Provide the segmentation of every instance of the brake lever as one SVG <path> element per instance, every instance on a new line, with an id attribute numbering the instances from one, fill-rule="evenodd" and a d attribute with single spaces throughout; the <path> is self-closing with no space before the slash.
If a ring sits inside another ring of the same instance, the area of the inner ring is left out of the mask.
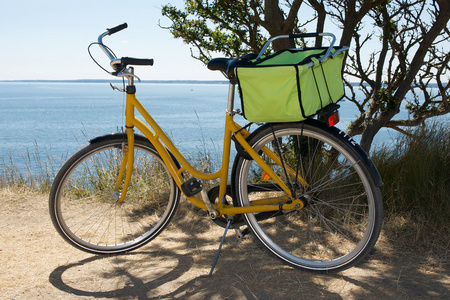
<path id="1" fill-rule="evenodd" d="M 110 85 L 113 90 L 118 90 L 120 92 L 125 92 L 125 89 L 119 88 L 115 86 L 110 82 Z"/>
<path id="2" fill-rule="evenodd" d="M 125 69 L 123 70 L 119 72 L 114 76 L 121 77 L 125 77 L 130 78 L 128 77 L 135 78 L 139 81 L 137 82 L 141 82 L 141 79 L 137 76 L 129 72 L 127 72 L 129 71 Z M 125 70 L 125 73 L 124 71 Z"/>
<path id="3" fill-rule="evenodd" d="M 117 77 L 126 77 L 127 79 L 136 78 L 140 83 L 141 81 L 142 80 L 127 68 L 123 66 L 116 68 L 114 66 L 112 62 L 111 66 L 117 71 L 110 73 L 110 74 Z M 120 69 L 120 71 L 117 70 Z"/>

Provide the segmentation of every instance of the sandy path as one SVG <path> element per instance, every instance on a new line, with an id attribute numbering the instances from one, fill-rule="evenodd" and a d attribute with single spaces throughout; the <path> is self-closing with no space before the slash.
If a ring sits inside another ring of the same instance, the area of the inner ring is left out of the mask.
<path id="1" fill-rule="evenodd" d="M 197 299 L 308 299 L 312 298 L 343 299 L 450 299 L 450 275 L 449 265 L 435 264 L 420 256 L 412 257 L 397 249 L 393 243 L 382 238 L 367 262 L 338 274 L 328 275 L 317 275 L 289 268 L 259 249 L 250 238 L 239 242 L 233 231 L 228 233 L 222 254 L 213 276 L 206 279 L 199 279 L 199 275 L 208 273 L 223 229 L 214 225 L 199 214 L 193 214 L 191 219 L 178 214 L 172 225 L 153 242 L 127 255 L 104 257 L 91 255 L 73 248 L 62 240 L 52 226 L 47 209 L 47 200 L 45 196 L 33 194 L 22 194 L 0 191 L 0 196 L 3 201 L 3 208 L 0 212 L 0 299 Z M 204 225 L 205 230 L 193 235 L 188 219 Z"/>

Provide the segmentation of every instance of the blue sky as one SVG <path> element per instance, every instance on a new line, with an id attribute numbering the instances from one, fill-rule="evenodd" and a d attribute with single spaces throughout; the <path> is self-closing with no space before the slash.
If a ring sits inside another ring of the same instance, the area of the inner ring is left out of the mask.
<path id="1" fill-rule="evenodd" d="M 98 35 L 108 28 L 127 22 L 128 28 L 104 39 L 105 44 L 112 48 L 117 55 L 144 58 L 152 58 L 156 61 L 153 67 L 136 67 L 136 73 L 142 80 L 225 80 L 220 72 L 208 70 L 204 64 L 190 56 L 190 46 L 186 45 L 180 40 L 173 38 L 169 31 L 158 26 L 159 21 L 164 26 L 170 26 L 170 20 L 161 15 L 162 4 L 170 3 L 181 8 L 184 4 L 184 0 L 137 0 L 130 2 L 114 0 L 0 0 L 1 15 L 0 20 L 0 64 L 2 68 L 0 80 L 37 80 L 108 79 L 113 78 L 96 66 L 87 53 L 87 47 L 92 42 L 96 42 Z M 108 66 L 109 62 L 104 54 L 100 52 L 98 46 L 93 46 L 93 53 L 102 65 Z M 325 31 L 334 33 L 339 41 L 340 31 L 333 23 L 329 23 Z M 373 26 L 367 26 L 368 30 Z"/>
<path id="2" fill-rule="evenodd" d="M 87 45 L 97 40 L 98 35 L 106 29 L 124 22 L 128 22 L 128 28 L 104 39 L 105 44 L 111 47 L 118 56 L 128 56 L 155 59 L 154 67 L 136 67 L 136 73 L 142 80 L 221 80 L 225 78 L 218 72 L 209 71 L 202 63 L 190 57 L 190 47 L 173 38 L 169 31 L 158 27 L 158 20 L 163 25 L 170 25 L 170 21 L 161 15 L 160 7 L 167 2 L 180 7 L 184 4 L 182 0 L 140 0 L 131 2 L 111 0 L 86 0 L 68 1 L 46 0 L 24 0 L 10 1 L 0 0 L 1 13 L 0 24 L 0 64 L 2 68 L 0 80 L 33 80 L 108 79 L 112 78 L 93 63 L 87 52 Z M 96 50 L 94 54 L 105 64 L 104 54 Z"/>

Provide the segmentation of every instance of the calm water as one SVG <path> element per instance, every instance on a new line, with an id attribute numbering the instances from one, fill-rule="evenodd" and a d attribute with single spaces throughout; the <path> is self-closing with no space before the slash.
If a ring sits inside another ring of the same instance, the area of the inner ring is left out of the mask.
<path id="1" fill-rule="evenodd" d="M 123 94 L 112 90 L 108 83 L 29 83 L 16 82 L 12 83 L 0 83 L 0 144 L 0 161 L 13 159 L 15 163 L 20 165 L 24 156 L 33 155 L 37 146 L 41 156 L 66 157 L 87 144 L 87 139 L 119 131 L 124 121 Z M 224 84 L 157 84 L 143 83 L 138 86 L 137 97 L 160 125 L 185 154 L 193 158 L 197 157 L 199 152 L 207 152 L 215 157 L 222 145 L 228 86 Z"/>
<path id="2" fill-rule="evenodd" d="M 27 82 L 0 82 L 0 164 L 11 159 L 20 167 L 28 154 L 33 155 L 37 152 L 42 156 L 57 158 L 56 161 L 63 159 L 88 143 L 87 140 L 93 137 L 118 131 L 123 123 L 123 94 L 112 90 L 107 83 L 75 83 L 53 82 L 49 83 Z M 223 141 L 223 132 L 228 88 L 228 84 L 170 84 L 140 83 L 138 87 L 137 96 L 150 113 L 172 139 L 185 155 L 194 159 L 201 153 L 208 153 L 214 159 L 220 158 Z M 357 113 L 350 103 L 341 102 L 341 118 L 340 127 L 345 128 L 347 123 L 352 120 Z M 384 131 L 376 137 L 375 143 L 388 142 L 396 136 L 392 133 Z M 238 123 L 245 124 L 245 120 L 239 116 Z M 236 109 L 240 106 L 238 99 Z M 55 168 L 59 167 L 57 162 Z"/>

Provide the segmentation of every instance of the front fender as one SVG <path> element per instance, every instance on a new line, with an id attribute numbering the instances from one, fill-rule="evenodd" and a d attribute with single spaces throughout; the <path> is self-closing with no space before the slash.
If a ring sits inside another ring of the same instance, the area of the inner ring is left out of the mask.
<path id="1" fill-rule="evenodd" d="M 89 143 L 92 144 L 97 142 L 101 142 L 114 139 L 121 138 L 126 140 L 128 138 L 127 137 L 126 133 L 116 132 L 118 133 L 105 134 L 107 135 L 99 136 L 89 140 Z M 138 140 L 149 142 L 149 141 L 145 136 L 137 134 L 135 134 L 135 139 Z"/>
<path id="2" fill-rule="evenodd" d="M 116 133 L 108 134 L 101 136 L 96 137 L 90 140 L 89 141 L 90 144 L 101 142 L 109 140 L 118 139 L 118 138 L 126 140 L 127 138 L 127 133 L 118 132 Z M 155 148 L 147 138 L 143 135 L 138 134 L 134 134 L 135 138 L 135 140 L 138 140 L 146 142 L 151 144 L 154 149 L 156 149 Z M 182 168 L 178 161 L 172 153 L 166 148 L 167 151 L 171 157 L 175 164 L 178 169 Z"/>

